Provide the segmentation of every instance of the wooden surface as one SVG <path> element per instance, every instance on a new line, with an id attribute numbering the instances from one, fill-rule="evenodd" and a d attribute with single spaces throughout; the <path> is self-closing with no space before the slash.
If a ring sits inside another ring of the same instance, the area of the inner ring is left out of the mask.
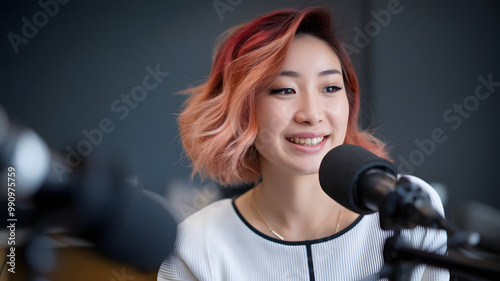
<path id="1" fill-rule="evenodd" d="M 131 266 L 113 261 L 103 257 L 88 247 L 69 247 L 55 249 L 56 265 L 53 271 L 42 276 L 48 280 L 55 281 L 101 281 L 157 281 L 157 271 L 151 272 L 142 272 Z M 28 269 L 24 260 L 24 255 L 18 248 L 16 255 L 16 273 L 11 273 L 6 270 L 10 267 L 6 264 L 0 277 L 0 281 L 30 281 Z M 6 250 L 2 248 L 2 256 L 5 256 Z"/>

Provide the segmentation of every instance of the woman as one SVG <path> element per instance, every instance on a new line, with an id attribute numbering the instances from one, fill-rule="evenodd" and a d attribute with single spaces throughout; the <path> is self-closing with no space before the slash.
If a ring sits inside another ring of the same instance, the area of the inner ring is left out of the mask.
<path id="1" fill-rule="evenodd" d="M 387 158 L 387 152 L 382 142 L 367 132 L 358 129 L 359 90 L 354 68 L 336 33 L 333 29 L 329 10 L 320 6 L 297 10 L 282 10 L 270 13 L 230 30 L 217 48 L 210 76 L 202 86 L 187 90 L 192 93 L 178 119 L 181 138 L 186 154 L 192 161 L 193 171 L 225 185 L 245 182 L 255 184 L 254 188 L 234 199 L 224 199 L 210 205 L 189 217 L 179 225 L 179 238 L 175 253 L 163 263 L 158 275 L 158 280 L 360 280 L 375 275 L 383 265 L 382 249 L 386 238 L 392 236 L 392 232 L 380 230 L 378 214 L 361 216 L 343 207 L 326 195 L 320 187 L 318 173 L 320 162 L 328 151 L 341 144 L 353 144 L 361 146 L 382 157 Z M 426 250 L 445 252 L 446 233 L 419 228 L 402 234 L 414 245 Z M 420 266 L 413 271 L 412 280 L 449 280 L 448 271 Z M 442 213 L 443 209 L 439 198 L 426 183 L 414 177 L 409 177 L 430 193 L 435 207 Z"/>

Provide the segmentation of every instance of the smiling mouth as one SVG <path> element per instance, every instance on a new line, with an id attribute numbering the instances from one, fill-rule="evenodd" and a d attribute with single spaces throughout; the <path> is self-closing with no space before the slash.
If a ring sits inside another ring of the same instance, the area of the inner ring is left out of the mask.
<path id="1" fill-rule="evenodd" d="M 306 146 L 314 146 L 324 141 L 326 137 L 324 135 L 323 137 L 309 138 L 291 137 L 286 138 L 288 141 L 294 144 Z"/>

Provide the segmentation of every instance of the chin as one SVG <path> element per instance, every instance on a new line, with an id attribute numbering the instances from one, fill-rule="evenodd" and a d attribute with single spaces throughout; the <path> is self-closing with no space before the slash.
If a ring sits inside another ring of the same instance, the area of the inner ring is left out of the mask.
<path id="1" fill-rule="evenodd" d="M 294 166 L 292 170 L 290 171 L 294 174 L 299 175 L 309 175 L 318 174 L 319 172 L 319 170 L 320 162 L 310 163 L 312 164 L 302 162 L 299 166 Z"/>

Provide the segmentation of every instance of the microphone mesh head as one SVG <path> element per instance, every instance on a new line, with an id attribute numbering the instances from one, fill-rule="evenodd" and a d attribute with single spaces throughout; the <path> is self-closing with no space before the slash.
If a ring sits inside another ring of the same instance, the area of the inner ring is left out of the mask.
<path id="1" fill-rule="evenodd" d="M 319 171 L 319 179 L 323 191 L 333 199 L 343 206 L 359 214 L 369 214 L 374 212 L 365 209 L 357 201 L 355 197 L 356 191 L 356 186 L 359 176 L 364 172 L 370 169 L 375 168 L 381 169 L 396 176 L 396 170 L 390 162 L 377 156 L 366 149 L 355 145 L 344 144 L 336 147 L 329 151 L 322 160 Z"/>

